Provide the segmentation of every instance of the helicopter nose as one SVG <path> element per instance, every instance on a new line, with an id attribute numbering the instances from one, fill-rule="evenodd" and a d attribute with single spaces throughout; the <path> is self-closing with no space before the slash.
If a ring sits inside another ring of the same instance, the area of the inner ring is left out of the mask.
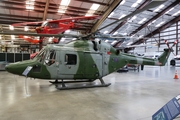
<path id="1" fill-rule="evenodd" d="M 8 71 L 9 68 L 7 64 L 5 67 L 6 72 L 7 71 Z"/>
<path id="2" fill-rule="evenodd" d="M 5 70 L 11 73 L 12 68 L 11 65 L 6 65 L 5 68 Z"/>
<path id="3" fill-rule="evenodd" d="M 10 64 L 5 66 L 5 70 L 9 72 L 14 74 L 19 71 L 14 63 L 12 63 Z"/>

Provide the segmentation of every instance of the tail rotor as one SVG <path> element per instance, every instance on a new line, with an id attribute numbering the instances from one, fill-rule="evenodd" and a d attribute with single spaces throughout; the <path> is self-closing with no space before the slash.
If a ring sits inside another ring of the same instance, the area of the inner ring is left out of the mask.
<path id="1" fill-rule="evenodd" d="M 174 56 L 176 56 L 174 52 L 173 51 L 172 47 L 174 47 L 178 42 L 178 40 L 175 40 L 172 46 L 170 48 L 168 41 L 166 39 L 165 42 L 169 49 L 170 49 Z"/>

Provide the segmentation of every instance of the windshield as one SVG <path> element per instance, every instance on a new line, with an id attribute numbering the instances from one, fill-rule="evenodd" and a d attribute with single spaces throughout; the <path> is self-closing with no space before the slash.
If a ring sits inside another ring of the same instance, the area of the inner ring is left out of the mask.
<path id="1" fill-rule="evenodd" d="M 41 62 L 46 54 L 46 50 L 47 52 L 46 47 L 45 47 L 42 49 L 41 50 L 34 58 L 35 60 L 35 58 L 39 60 L 41 61 L 39 62 Z"/>
<path id="2" fill-rule="evenodd" d="M 47 26 L 48 21 L 44 21 L 41 26 L 42 27 Z"/>

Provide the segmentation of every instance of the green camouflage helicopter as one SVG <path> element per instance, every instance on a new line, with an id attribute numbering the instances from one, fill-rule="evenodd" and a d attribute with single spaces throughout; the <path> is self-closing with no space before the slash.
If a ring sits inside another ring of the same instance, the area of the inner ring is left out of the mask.
<path id="1" fill-rule="evenodd" d="M 89 40 L 90 36 L 92 39 L 92 34 L 84 36 L 69 35 L 61 34 L 56 35 L 48 35 L 51 36 L 61 36 L 59 37 L 66 36 L 77 37 L 77 40 L 72 41 L 64 45 L 51 44 L 44 47 L 32 60 L 28 60 L 20 62 L 12 63 L 6 66 L 6 70 L 11 73 L 19 75 L 23 75 L 22 74 L 28 66 L 32 67 L 27 76 L 27 77 L 43 79 L 48 79 L 46 80 L 52 79 L 56 82 L 50 82 L 54 84 L 61 83 L 62 85 L 61 87 L 57 87 L 57 89 L 65 89 L 80 88 L 101 87 L 105 87 L 110 85 L 110 83 L 106 84 L 102 78 L 123 67 L 127 64 L 153 65 L 157 66 L 161 66 L 165 65 L 174 45 L 170 48 L 165 49 L 158 59 L 143 58 L 123 53 L 118 50 L 109 44 L 103 41 L 99 40 Z M 152 1 L 152 2 L 142 9 L 123 18 L 113 23 L 113 24 L 141 12 L 145 10 L 159 5 L 165 1 L 156 1 Z M 84 82 L 92 82 L 98 79 L 100 80 L 101 84 L 97 85 L 92 85 L 69 87 L 66 86 L 65 83 Z M 23 35 L 30 35 L 39 36 L 39 34 L 26 33 Z M 6 33 L 4 32 L 0 34 L 21 34 L 19 33 Z M 98 30 L 104 29 L 108 25 Z M 44 36 L 48 36 L 46 33 Z M 61 79 L 61 82 L 57 81 Z"/>

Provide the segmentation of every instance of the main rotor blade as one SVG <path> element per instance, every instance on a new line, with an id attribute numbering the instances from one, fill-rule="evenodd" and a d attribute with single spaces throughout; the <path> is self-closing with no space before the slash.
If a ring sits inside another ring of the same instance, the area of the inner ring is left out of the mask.
<path id="1" fill-rule="evenodd" d="M 142 12 L 151 8 L 157 7 L 158 6 L 167 1 L 168 0 L 153 0 L 152 2 L 141 9 L 140 10 L 136 10 L 136 11 L 124 17 L 109 24 L 97 30 L 98 31 L 99 31 L 114 24 L 118 22 L 122 21 L 130 17 Z"/>
<path id="2" fill-rule="evenodd" d="M 62 37 L 66 36 L 71 37 L 78 37 L 80 36 L 69 34 L 40 34 L 34 33 L 20 32 L 0 32 L 0 34 L 5 35 L 19 35 L 32 36 L 36 36 L 49 37 Z"/>

